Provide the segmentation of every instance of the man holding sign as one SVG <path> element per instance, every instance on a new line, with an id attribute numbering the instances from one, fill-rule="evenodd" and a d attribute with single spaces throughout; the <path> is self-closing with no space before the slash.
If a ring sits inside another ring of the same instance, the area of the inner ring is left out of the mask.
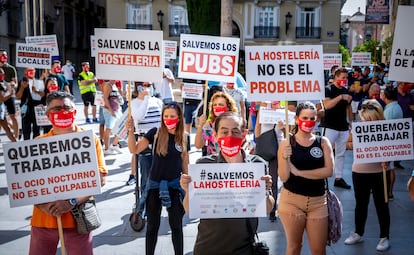
<path id="1" fill-rule="evenodd" d="M 64 200 L 60 200 L 34 205 L 33 213 L 31 223 L 31 237 L 29 255 L 56 254 L 57 246 L 59 239 L 57 218 L 60 217 L 62 222 L 63 232 L 67 250 L 69 254 L 92 254 L 93 245 L 92 242 L 92 233 L 80 234 L 77 232 L 75 220 L 70 211 L 78 204 L 83 203 L 91 198 L 91 196 L 87 196 Z M 53 92 L 47 96 L 47 108 L 46 113 L 53 126 L 50 132 L 38 137 L 40 138 L 72 133 L 82 131 L 82 129 L 74 124 L 74 118 L 76 114 L 75 105 L 73 100 L 73 96 L 65 92 Z M 94 135 L 94 144 L 96 151 L 96 155 L 100 177 L 101 186 L 105 184 L 105 177 L 108 173 L 102 153 L 101 146 L 98 138 Z"/>
<path id="2" fill-rule="evenodd" d="M 252 254 L 252 241 L 257 230 L 258 218 L 204 218 L 200 220 L 198 228 L 198 233 L 194 249 L 194 255 L 207 254 Z M 220 150 L 218 154 L 201 158 L 196 163 L 238 163 L 259 162 L 265 164 L 263 159 L 255 155 L 246 155 L 241 148 L 242 143 L 247 133 L 245 126 L 244 118 L 237 113 L 231 112 L 225 112 L 216 119 L 215 126 L 215 133 L 217 141 L 219 142 Z M 186 192 L 183 203 L 186 213 L 190 214 L 190 204 L 189 197 L 193 194 L 189 194 L 189 185 L 195 185 L 190 175 L 182 174 L 180 184 Z M 266 209 L 268 213 L 273 207 L 275 199 L 269 194 L 266 198 Z M 265 180 L 266 184 L 266 190 L 271 190 L 272 180 L 270 175 L 261 176 L 261 180 Z M 240 193 L 243 190 L 238 187 L 237 189 Z M 199 175 L 204 175 L 202 170 Z M 230 181 L 237 182 L 235 179 Z"/>

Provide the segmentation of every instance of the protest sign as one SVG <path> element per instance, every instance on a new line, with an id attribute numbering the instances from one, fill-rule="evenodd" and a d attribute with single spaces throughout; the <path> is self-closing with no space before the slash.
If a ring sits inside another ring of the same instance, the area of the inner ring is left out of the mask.
<path id="1" fill-rule="evenodd" d="M 203 88 L 202 84 L 190 83 L 183 82 L 182 93 L 182 98 L 190 99 L 194 99 L 201 100 L 203 95 Z"/>
<path id="2" fill-rule="evenodd" d="M 354 163 L 359 163 L 382 162 L 401 160 L 410 160 L 414 158 L 413 153 L 413 145 L 412 122 L 411 118 L 407 118 L 403 119 L 398 119 L 377 121 L 357 122 L 353 122 L 352 127 L 352 135 L 353 147 Z"/>
<path id="3" fill-rule="evenodd" d="M 189 164 L 189 174 L 193 180 L 189 184 L 189 218 L 233 218 L 264 217 L 266 214 L 266 192 L 265 181 L 259 178 L 265 175 L 265 165 L 262 163 L 218 163 L 214 164 Z"/>
<path id="4" fill-rule="evenodd" d="M 163 67 L 162 64 L 162 41 L 163 35 L 162 31 L 144 30 L 118 29 L 111 29 L 95 28 L 96 54 L 95 60 L 96 66 L 96 77 L 100 79 L 117 80 L 120 76 L 124 80 L 138 81 L 159 80 L 162 76 Z"/>
<path id="5" fill-rule="evenodd" d="M 164 55 L 164 59 L 168 60 L 172 59 L 176 59 L 177 51 L 177 42 L 175 41 L 170 41 L 164 40 L 163 43 Z"/>
<path id="6" fill-rule="evenodd" d="M 264 124 L 275 124 L 281 121 L 286 124 L 285 122 L 286 120 L 285 109 L 280 109 L 264 108 L 260 107 L 259 123 Z M 289 125 L 295 125 L 294 117 L 296 116 L 295 112 L 288 111 L 288 119 Z"/>
<path id="7" fill-rule="evenodd" d="M 92 130 L 81 132 L 77 132 L 38 139 L 3 144 L 5 166 L 6 172 L 10 205 L 12 207 L 43 203 L 60 200 L 92 195 L 101 193 L 100 176 L 97 165 L 97 160 L 95 147 L 95 143 Z"/>
<path id="8" fill-rule="evenodd" d="M 197 79 L 219 81 L 235 82 L 238 63 L 239 43 L 240 39 L 238 38 L 207 36 L 199 35 L 181 34 L 180 39 L 180 50 L 178 76 L 182 78 Z"/>
<path id="9" fill-rule="evenodd" d="M 352 52 L 352 66 L 361 66 L 359 67 L 365 66 L 369 66 L 371 63 L 371 53 L 369 52 Z"/>
<path id="10" fill-rule="evenodd" d="M 414 82 L 414 48 L 413 44 L 414 36 L 412 32 L 412 27 L 411 27 L 414 22 L 414 6 L 398 6 L 398 12 L 396 20 L 396 24 L 390 63 L 389 72 L 389 80 L 407 82 Z"/>
<path id="11" fill-rule="evenodd" d="M 310 100 L 314 99 L 316 100 L 324 98 L 323 50 L 321 45 L 295 45 L 293 46 L 246 46 L 246 67 L 247 97 L 248 101 L 263 101 L 286 100 L 299 100 L 306 98 Z"/>
<path id="12" fill-rule="evenodd" d="M 28 36 L 25 37 L 26 44 L 30 44 L 50 48 L 50 52 L 52 56 L 59 56 L 59 52 L 57 38 L 56 34 L 52 34 L 53 35 Z"/>
<path id="13" fill-rule="evenodd" d="M 48 118 L 46 114 L 46 111 L 47 107 L 43 105 L 42 106 L 38 105 L 40 106 L 35 106 L 34 109 L 35 113 L 36 123 L 38 126 L 47 126 L 52 125 Z"/>
<path id="14" fill-rule="evenodd" d="M 47 46 L 34 45 L 30 44 L 16 43 L 16 67 L 29 67 L 33 68 L 46 69 L 50 68 L 51 64 L 51 59 L 52 55 L 51 52 L 51 48 Z"/>
<path id="15" fill-rule="evenodd" d="M 128 134 L 128 131 L 126 127 L 126 122 L 128 118 L 128 111 L 125 111 L 117 120 L 114 127 L 112 131 L 113 134 L 117 134 L 120 139 L 126 139 Z"/>
<path id="16" fill-rule="evenodd" d="M 323 54 L 323 58 L 324 70 L 329 70 L 333 67 L 331 66 L 336 66 L 341 67 L 342 65 L 342 54 Z"/>
<path id="17" fill-rule="evenodd" d="M 390 0 L 367 0 L 366 4 L 365 23 L 368 24 L 389 24 L 390 18 Z"/>

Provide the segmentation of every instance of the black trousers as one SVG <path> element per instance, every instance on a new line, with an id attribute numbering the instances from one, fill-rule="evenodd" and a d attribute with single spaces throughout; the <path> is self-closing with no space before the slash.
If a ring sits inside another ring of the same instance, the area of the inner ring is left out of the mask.
<path id="1" fill-rule="evenodd" d="M 147 226 L 146 235 L 146 255 L 153 255 L 155 251 L 160 223 L 160 219 L 162 208 L 161 201 L 159 197 L 159 189 L 152 189 L 148 191 L 146 203 Z M 183 234 L 182 219 L 185 212 L 182 203 L 181 195 L 179 191 L 174 189 L 169 189 L 171 200 L 171 207 L 167 209 L 168 213 L 168 219 L 172 234 L 172 240 L 174 248 L 175 255 L 183 255 Z"/>
<path id="2" fill-rule="evenodd" d="M 22 119 L 22 127 L 23 139 L 25 140 L 29 140 L 38 136 L 40 133 L 40 127 L 36 124 L 36 120 L 34 110 L 33 111 L 29 111 L 29 108 L 28 111 Z M 31 137 L 31 133 L 33 133 L 33 135 L 31 139 Z"/>

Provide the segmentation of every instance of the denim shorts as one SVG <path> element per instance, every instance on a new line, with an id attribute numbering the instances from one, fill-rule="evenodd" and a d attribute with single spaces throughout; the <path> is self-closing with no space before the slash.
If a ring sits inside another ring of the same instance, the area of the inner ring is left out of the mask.
<path id="1" fill-rule="evenodd" d="M 193 114 L 195 110 L 196 110 L 198 105 L 186 104 L 184 106 L 184 114 L 185 124 L 189 124 L 192 123 L 193 119 Z"/>
<path id="2" fill-rule="evenodd" d="M 289 216 L 304 217 L 308 219 L 320 219 L 328 217 L 328 210 L 327 205 L 326 194 L 321 196 L 313 197 L 305 196 L 291 192 L 283 187 L 280 193 L 280 200 L 278 206 L 278 215 L 281 217 L 285 216 Z"/>
<path id="3" fill-rule="evenodd" d="M 103 109 L 103 113 L 105 124 L 105 128 L 111 129 L 112 130 L 115 126 L 116 121 L 121 117 L 121 113 L 120 112 L 116 112 L 116 115 L 117 117 L 112 116 L 108 110 L 104 108 Z"/>
<path id="4" fill-rule="evenodd" d="M 6 114 L 6 108 L 3 102 L 1 102 L 0 105 L 0 120 L 5 120 Z"/>

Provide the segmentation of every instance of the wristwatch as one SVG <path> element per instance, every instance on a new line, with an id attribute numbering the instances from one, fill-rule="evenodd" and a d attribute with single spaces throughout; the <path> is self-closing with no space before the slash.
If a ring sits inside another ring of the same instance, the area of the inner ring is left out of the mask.
<path id="1" fill-rule="evenodd" d="M 71 198 L 73 199 L 69 199 L 69 201 L 70 205 L 75 206 L 76 206 L 76 205 L 78 202 L 76 198 Z"/>

